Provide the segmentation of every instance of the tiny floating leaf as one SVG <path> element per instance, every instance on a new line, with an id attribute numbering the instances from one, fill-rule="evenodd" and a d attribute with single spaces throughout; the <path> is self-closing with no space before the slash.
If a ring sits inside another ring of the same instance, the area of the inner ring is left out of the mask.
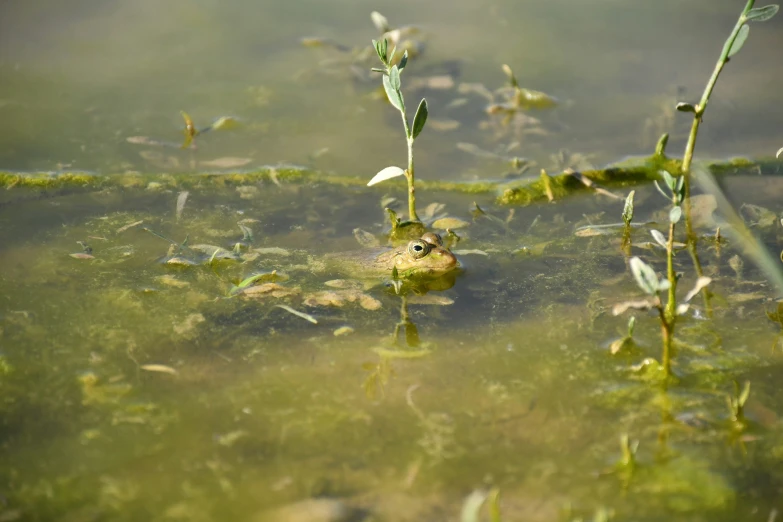
<path id="1" fill-rule="evenodd" d="M 210 126 L 210 130 L 227 130 L 235 128 L 239 125 L 239 123 L 236 118 L 229 116 L 224 116 L 219 118 Z"/>
<path id="2" fill-rule="evenodd" d="M 427 120 L 428 114 L 428 107 L 426 99 L 422 99 L 418 107 L 413 120 L 412 137 L 415 139 L 420 133 L 423 129 Z"/>
<path id="3" fill-rule="evenodd" d="M 177 375 L 178 374 L 177 370 L 169 366 L 164 365 L 160 364 L 146 364 L 140 366 L 140 369 L 151 372 L 166 373 L 173 375 Z"/>
<path id="4" fill-rule="evenodd" d="M 367 186 L 371 186 L 386 180 L 394 178 L 405 174 L 404 170 L 398 167 L 394 166 L 390 166 L 385 168 L 376 174 L 367 184 Z"/>
<path id="5" fill-rule="evenodd" d="M 178 221 L 181 217 L 189 195 L 189 191 L 183 191 L 179 193 L 176 203 L 176 217 Z"/>
<path id="6" fill-rule="evenodd" d="M 685 296 L 684 301 L 688 302 L 704 288 L 708 286 L 712 281 L 712 279 L 708 277 L 702 276 L 697 281 L 692 290 Z"/>
<path id="7" fill-rule="evenodd" d="M 748 36 L 750 28 L 749 25 L 745 24 L 741 28 L 738 33 L 728 52 L 727 57 L 729 58 L 735 55 L 741 49 L 745 42 Z"/>
<path id="8" fill-rule="evenodd" d="M 286 305 L 275 305 L 275 307 L 281 308 L 287 311 L 292 314 L 297 316 L 310 322 L 313 324 L 319 324 L 316 318 L 309 314 L 303 313 L 305 312 L 300 312 Z"/>
<path id="9" fill-rule="evenodd" d="M 770 19 L 776 15 L 780 6 L 773 4 L 762 7 L 756 8 L 751 9 L 745 16 L 745 20 L 748 21 L 762 22 Z"/>

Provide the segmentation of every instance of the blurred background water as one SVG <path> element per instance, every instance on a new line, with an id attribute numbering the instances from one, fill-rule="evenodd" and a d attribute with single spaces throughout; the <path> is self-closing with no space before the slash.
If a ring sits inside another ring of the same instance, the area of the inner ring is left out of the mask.
<path id="1" fill-rule="evenodd" d="M 452 180 L 492 176 L 499 170 L 455 148 L 456 142 L 474 143 L 491 151 L 518 141 L 514 154 L 537 160 L 543 167 L 555 168 L 550 156 L 562 149 L 586 155 L 597 166 L 630 154 L 649 154 L 660 132 L 671 132 L 670 152 L 680 154 L 688 128 L 688 116 L 672 112 L 677 100 L 696 102 L 744 2 L 738 0 L 665 1 L 555 0 L 547 2 L 493 0 L 441 2 L 406 1 L 386 5 L 352 1 L 328 2 L 297 0 L 296 2 L 74 0 L 67 3 L 45 0 L 34 2 L 4 1 L 0 6 L 0 167 L 13 170 L 91 169 L 98 172 L 194 170 L 193 153 L 200 162 L 226 156 L 251 160 L 245 166 L 290 162 L 367 178 L 390 163 L 404 163 L 404 146 L 398 117 L 387 104 L 368 96 L 380 82 L 362 83 L 352 76 L 347 66 L 318 65 L 339 55 L 329 50 L 304 48 L 299 39 L 314 36 L 329 37 L 349 47 L 366 45 L 379 34 L 370 21 L 371 10 L 380 10 L 394 26 L 414 24 L 421 28 L 425 49 L 420 59 L 412 61 L 403 90 L 410 100 L 427 95 L 430 103 L 430 117 L 451 122 L 442 129 L 429 128 L 419 140 L 417 163 L 419 176 Z M 780 147 L 783 18 L 753 25 L 747 45 L 724 71 L 699 138 L 698 155 L 726 157 L 731 155 L 770 156 Z M 490 89 L 501 87 L 506 82 L 500 64 L 509 63 L 523 86 L 547 92 L 560 100 L 559 108 L 529 114 L 541 120 L 541 132 L 507 139 L 479 127 L 486 99 L 456 93 L 460 83 L 482 82 Z M 181 110 L 186 110 L 202 128 L 221 115 L 236 116 L 244 126 L 235 131 L 202 139 L 197 152 L 149 151 L 125 140 L 137 135 L 175 142 L 181 139 Z M 448 72 L 455 80 L 455 88 L 434 92 L 405 90 L 413 78 Z M 464 106 L 448 106 L 455 98 L 468 98 Z"/>

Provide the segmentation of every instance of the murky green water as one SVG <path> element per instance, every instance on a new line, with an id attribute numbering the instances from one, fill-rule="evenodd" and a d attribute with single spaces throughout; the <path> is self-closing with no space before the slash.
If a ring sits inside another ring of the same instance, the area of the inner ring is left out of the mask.
<path id="1" fill-rule="evenodd" d="M 149 184 L 113 183 L 102 189 L 42 191 L 12 188 L 0 195 L 0 521 L 28 521 L 471 521 L 460 513 L 472 493 L 498 490 L 503 521 L 650 520 L 775 521 L 783 507 L 783 429 L 781 425 L 783 357 L 775 288 L 733 242 L 714 242 L 716 225 L 709 197 L 695 200 L 693 216 L 703 274 L 713 279 L 707 301 L 698 295 L 676 327 L 675 380 L 665 387 L 650 377 L 650 358 L 661 358 L 659 318 L 644 310 L 613 316 L 613 305 L 642 297 L 625 261 L 636 254 L 664 274 L 665 256 L 648 231 L 665 229 L 668 203 L 649 185 L 637 189 L 632 248 L 623 250 L 621 228 L 587 229 L 620 222 L 623 200 L 585 193 L 521 209 L 497 206 L 495 195 L 419 190 L 419 210 L 428 225 L 444 217 L 465 221 L 452 248 L 462 265 L 457 275 L 396 293 L 388 275 L 359 279 L 329 259 L 359 249 L 354 229 L 387 243 L 386 204 L 404 211 L 404 192 L 392 184 L 371 189 L 289 181 L 188 185 L 187 199 L 171 177 Z M 299 38 L 318 35 L 355 47 L 377 36 L 362 3 L 82 2 L 2 5 L 0 17 L 0 170 L 89 170 L 101 173 L 227 171 L 287 162 L 369 179 L 380 167 L 405 161 L 398 118 L 362 77 L 365 65 L 333 50 L 304 48 Z M 737 2 L 558 2 L 539 5 L 510 2 L 403 3 L 381 9 L 394 24 L 420 23 L 426 50 L 405 69 L 411 99 L 427 96 L 431 119 L 417 143 L 417 175 L 424 179 L 483 180 L 509 177 L 508 155 L 523 156 L 550 170 L 600 164 L 626 155 L 650 152 L 660 132 L 671 132 L 670 153 L 679 152 L 688 123 L 670 110 L 677 99 L 695 100 L 741 7 Z M 769 156 L 779 148 L 779 59 L 782 16 L 755 27 L 746 47 L 722 76 L 697 146 L 700 156 Z M 748 223 L 775 257 L 780 250 L 780 183 L 769 169 L 721 180 L 733 202 Z M 504 85 L 500 63 L 510 63 L 523 86 L 548 92 L 561 100 L 557 109 L 529 113 L 541 121 L 504 126 L 489 117 L 475 83 L 493 90 Z M 235 116 L 240 127 L 196 137 L 197 149 L 180 150 L 182 109 L 203 127 L 219 116 Z M 745 424 L 733 423 L 726 402 L 736 383 L 752 383 Z M 697 279 L 687 251 L 676 256 L 681 298 Z M 231 290 L 240 280 L 263 271 L 267 292 Z M 637 320 L 632 342 L 613 354 L 632 314 Z M 623 434 L 636 455 L 623 465 Z M 173 256 L 193 262 L 193 267 L 167 263 Z M 612 190 L 621 199 L 631 188 Z"/>
<path id="2" fill-rule="evenodd" d="M 783 437 L 776 412 L 781 408 L 779 328 L 767 318 L 775 293 L 748 262 L 738 276 L 730 248 L 702 242 L 701 262 L 713 281 L 712 319 L 699 299 L 678 328 L 677 382 L 665 391 L 633 367 L 661 353 L 657 317 L 637 311 L 636 346 L 610 356 L 609 343 L 622 337 L 627 317 L 610 314 L 614 303 L 640 296 L 620 251 L 621 230 L 605 236 L 577 237 L 573 232 L 586 224 L 614 223 L 623 202 L 588 196 L 508 212 L 485 197 L 475 201 L 497 219 L 471 216 L 472 197 L 430 192 L 425 198 L 447 205 L 438 212 L 468 221 L 456 250 L 465 267 L 450 289 L 409 296 L 409 322 L 394 340 L 402 299 L 379 278 L 356 287 L 381 306 L 363 306 L 346 298 L 326 306 L 305 301 L 320 291 L 343 292 L 333 281 L 345 275 L 323 261 L 325 253 L 355 250 L 354 226 L 381 237 L 384 217 L 377 198 L 363 190 L 268 184 L 205 192 L 192 189 L 178 220 L 175 190 L 130 189 L 22 200 L 2 206 L 1 294 L 3 499 L 5 520 L 456 520 L 466 495 L 476 488 L 500 487 L 504 520 L 573 520 L 606 508 L 622 520 L 764 520 L 779 507 Z M 179 241 L 229 248 L 244 237 L 238 222 L 253 230 L 253 238 L 239 260 L 182 268 L 161 263 L 170 245 L 142 227 Z M 286 275 L 282 297 L 227 298 L 232 281 L 270 269 Z M 753 383 L 746 430 L 732 429 L 725 400 L 734 379 Z M 659 220 L 661 197 L 644 188 L 637 198 L 637 221 Z M 617 469 L 623 432 L 639 443 L 636 470 Z M 665 261 L 641 228 L 632 251 L 662 269 Z M 676 256 L 688 288 L 695 278 L 689 256 Z M 315 325 L 278 307 L 277 303 L 314 316 Z M 780 231 L 775 226 L 761 231 L 772 248 Z M 767 192 L 774 199 L 774 185 L 758 185 L 751 193 Z M 92 260 L 71 257 L 85 251 L 79 240 L 91 248 Z M 353 333 L 335 336 L 346 325 Z"/>

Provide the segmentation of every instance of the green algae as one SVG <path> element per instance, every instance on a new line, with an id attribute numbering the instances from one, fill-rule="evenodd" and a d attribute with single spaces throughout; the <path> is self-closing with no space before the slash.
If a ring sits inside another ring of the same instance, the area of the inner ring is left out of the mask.
<path id="1" fill-rule="evenodd" d="M 98 190 L 115 187 L 128 188 L 146 188 L 150 190 L 177 190 L 234 187 L 264 183 L 324 184 L 336 187 L 363 187 L 367 184 L 363 178 L 335 175 L 298 167 L 267 167 L 252 171 L 179 173 L 132 173 L 102 174 L 87 172 L 0 172 L 0 187 L 10 191 L 57 194 Z M 550 197 L 561 199 L 590 189 L 573 174 L 566 172 L 509 188 L 507 182 L 484 181 L 474 182 L 418 180 L 419 190 L 470 194 L 499 194 L 496 201 L 501 205 L 522 206 L 548 201 Z M 630 158 L 601 169 L 579 171 L 580 176 L 604 188 L 616 188 L 638 185 L 658 179 L 660 170 L 666 170 L 676 175 L 680 172 L 681 161 L 654 154 L 645 158 Z M 706 164 L 714 175 L 747 174 L 773 175 L 780 166 L 779 161 L 768 159 L 756 161 L 745 158 L 735 158 Z M 375 188 L 366 190 L 379 191 Z"/>

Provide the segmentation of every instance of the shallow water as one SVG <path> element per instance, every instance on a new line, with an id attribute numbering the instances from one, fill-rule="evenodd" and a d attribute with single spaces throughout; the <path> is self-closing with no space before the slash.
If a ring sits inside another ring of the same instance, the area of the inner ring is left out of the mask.
<path id="1" fill-rule="evenodd" d="M 783 402 L 777 386 L 783 361 L 778 327 L 766 317 L 776 294 L 748 262 L 739 276 L 730 266 L 731 249 L 701 242 L 703 270 L 713 278 L 712 320 L 698 297 L 678 328 L 677 381 L 666 391 L 633 368 L 647 357 L 660 357 L 660 333 L 655 315 L 636 311 L 635 349 L 611 356 L 608 344 L 622 336 L 628 316 L 612 317 L 612 304 L 641 296 L 623 262 L 620 228 L 605 236 L 576 237 L 579 226 L 613 223 L 623 203 L 592 194 L 509 212 L 485 196 L 474 201 L 498 220 L 472 216 L 473 196 L 428 192 L 425 200 L 447 205 L 437 212 L 468 221 L 455 248 L 464 266 L 451 288 L 410 296 L 408 326 L 393 340 L 402 300 L 380 277 L 357 285 L 382 306 L 367 310 L 356 302 L 333 306 L 308 306 L 306 295 L 335 288 L 324 284 L 345 276 L 322 262 L 326 253 L 356 250 L 352 229 L 358 226 L 384 241 L 385 219 L 377 198 L 360 189 L 270 183 L 222 190 L 192 190 L 178 219 L 176 212 L 177 189 L 125 188 L 20 200 L 0 207 L 2 226 L 0 340 L 2 344 L 2 477 L 5 520 L 454 520 L 471 490 L 499 487 L 503 520 L 578 520 L 613 512 L 619 520 L 767 520 L 779 507 L 783 434 L 777 414 Z M 230 247 L 243 237 L 238 221 L 254 231 L 241 260 L 184 268 L 162 265 L 169 243 L 141 229 L 145 226 L 175 241 Z M 282 298 L 228 298 L 231 281 L 274 268 L 290 277 L 278 284 L 297 293 Z M 734 379 L 752 381 L 747 430 L 732 429 L 725 400 Z M 637 222 L 660 219 L 662 199 L 648 187 L 637 194 Z M 647 246 L 649 235 L 643 227 L 634 233 L 634 252 L 661 270 L 664 258 Z M 639 443 L 634 472 L 618 468 L 623 433 Z M 691 261 L 685 252 L 677 256 L 685 291 L 695 280 Z M 315 325 L 280 308 L 279 303 L 314 316 Z M 772 248 L 779 229 L 757 230 Z M 70 257 L 84 251 L 78 240 L 89 245 L 93 260 Z M 726 183 L 760 193 L 744 178 Z M 334 335 L 344 325 L 354 329 L 350 335 Z M 441 304 L 416 304 L 416 299 L 434 299 Z"/>

